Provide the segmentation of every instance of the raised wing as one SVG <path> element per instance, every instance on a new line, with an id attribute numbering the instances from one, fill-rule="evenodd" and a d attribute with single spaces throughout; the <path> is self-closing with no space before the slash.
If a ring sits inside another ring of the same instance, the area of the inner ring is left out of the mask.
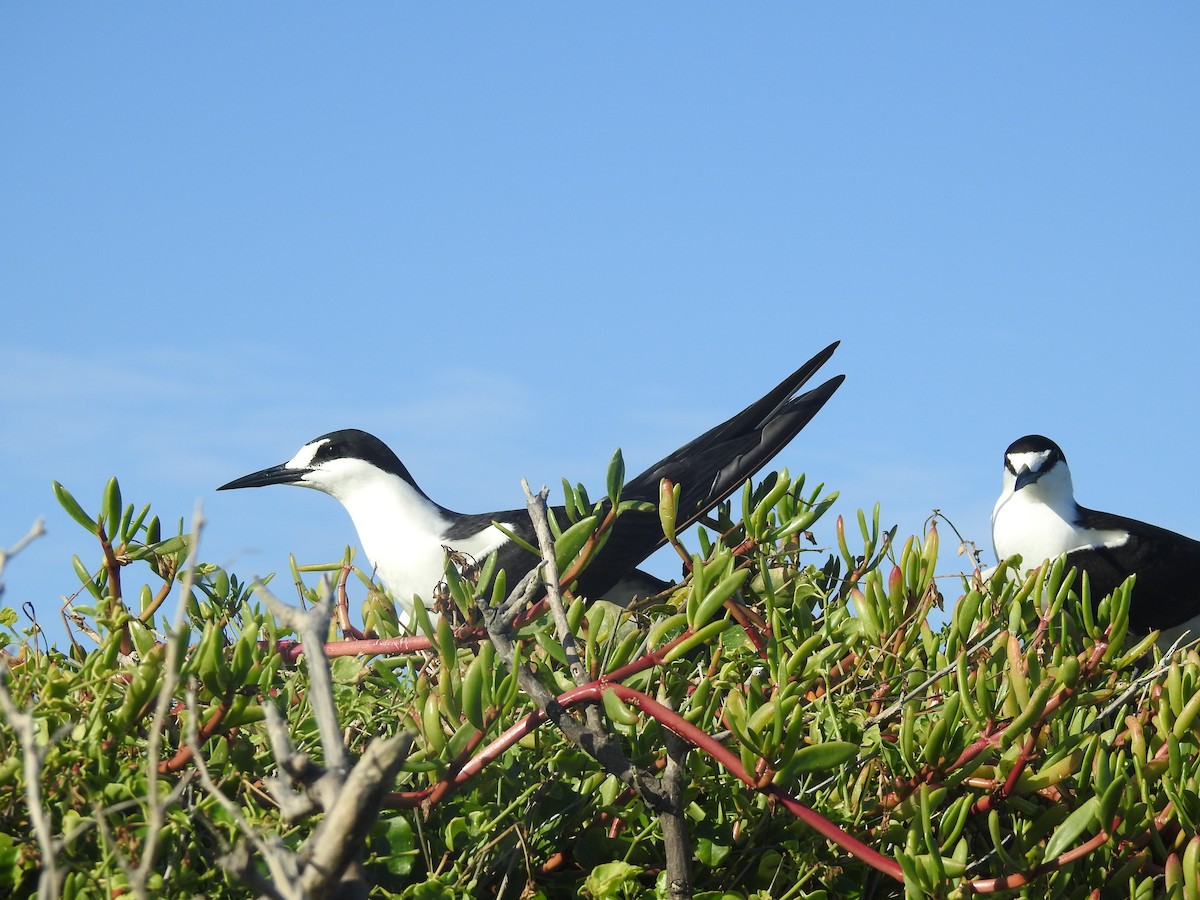
<path id="1" fill-rule="evenodd" d="M 734 416 L 671 453 L 625 484 L 621 498 L 658 503 L 660 480 L 665 477 L 682 487 L 676 526 L 681 530 L 712 510 L 762 468 L 807 425 L 844 381 L 842 374 L 799 396 L 793 396 L 831 356 L 838 343 L 833 343 L 804 364 L 770 392 Z M 658 548 L 666 544 L 657 513 L 622 513 L 600 555 L 579 579 L 578 591 L 590 597 L 599 597 Z"/>

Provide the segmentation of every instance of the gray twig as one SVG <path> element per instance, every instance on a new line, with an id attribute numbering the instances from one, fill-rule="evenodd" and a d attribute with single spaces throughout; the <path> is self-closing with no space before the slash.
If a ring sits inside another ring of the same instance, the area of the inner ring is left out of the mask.
<path id="1" fill-rule="evenodd" d="M 334 589 L 332 580 L 324 578 L 320 586 L 318 603 L 310 609 L 304 610 L 285 603 L 260 584 L 256 590 L 280 623 L 296 632 L 301 638 L 309 671 L 310 687 L 308 694 L 321 739 L 327 769 L 344 779 L 349 769 L 349 760 L 339 725 L 329 661 L 324 648 L 333 611 Z M 330 782 L 334 794 L 322 798 L 322 807 L 331 808 L 336 799 L 336 784 Z"/>
<path id="2" fill-rule="evenodd" d="M 0 547 L 0 596 L 4 591 L 3 574 L 8 560 L 16 556 L 34 540 L 44 535 L 46 531 L 44 524 L 44 517 L 38 517 L 26 535 L 19 540 L 9 548 Z"/>
<path id="3" fill-rule="evenodd" d="M 681 900 L 691 896 L 690 861 L 691 854 L 683 798 L 683 762 L 687 753 L 687 744 L 670 732 L 666 732 L 666 767 L 661 780 L 632 763 L 618 744 L 617 739 L 604 728 L 599 709 L 593 704 L 585 708 L 585 725 L 580 728 L 584 741 L 577 741 L 607 768 L 639 792 L 658 816 L 663 830 L 667 861 L 670 900 Z M 527 499 L 527 506 L 538 537 L 543 560 L 542 577 L 546 586 L 548 603 L 574 680 L 581 687 L 589 683 L 587 671 L 580 661 L 576 644 L 568 623 L 562 598 L 552 536 L 548 521 L 547 497 L 548 491 L 545 487 L 535 496 L 526 481 L 521 480 Z"/>
<path id="4" fill-rule="evenodd" d="M 294 854 L 283 845 L 276 834 L 260 835 L 243 816 L 239 807 L 222 792 L 211 777 L 201 750 L 198 731 L 199 714 L 195 689 L 189 689 L 187 693 L 188 718 L 187 741 L 193 752 L 193 760 L 202 786 L 222 807 L 245 838 L 221 859 L 222 864 L 229 872 L 272 900 L 307 900 L 299 887 L 299 864 Z M 258 870 L 248 849 L 247 842 L 255 848 L 258 856 L 266 863 L 270 878 L 264 878 Z"/>
<path id="5" fill-rule="evenodd" d="M 653 809 L 660 810 L 667 801 L 662 785 L 654 774 L 633 764 L 622 750 L 614 737 L 604 729 L 598 714 L 588 716 L 585 724 L 563 709 L 552 692 L 538 680 L 529 666 L 523 665 L 515 669 L 520 687 L 573 744 L 580 746 L 623 783 L 637 791 Z M 489 636 L 509 670 L 514 671 L 514 650 L 511 638 L 511 621 L 497 614 L 496 610 L 485 608 L 485 621 Z M 543 494 L 529 502 L 529 510 L 536 528 L 548 527 L 545 498 Z M 532 588 L 526 577 L 514 590 L 504 605 L 506 609 L 515 606 Z M 553 544 L 548 548 L 543 547 L 543 565 L 553 561 Z M 564 617 L 562 627 L 569 634 Z"/>
<path id="6" fill-rule="evenodd" d="M 685 770 L 684 765 L 690 745 L 668 729 L 664 729 L 666 755 L 666 764 L 661 778 L 666 801 L 665 807 L 657 812 L 663 832 L 667 879 L 667 895 L 670 900 L 688 900 L 692 895 L 691 868 L 691 852 L 684 797 Z M 667 697 L 661 699 L 668 708 L 674 708 Z"/>
<path id="7" fill-rule="evenodd" d="M 159 764 L 164 728 L 179 682 L 180 660 L 186 649 L 183 634 L 183 621 L 188 598 L 194 585 L 199 541 L 205 522 L 202 511 L 202 504 L 198 501 L 194 510 L 192 522 L 192 538 L 185 563 L 178 601 L 167 640 L 167 649 L 162 672 L 162 682 L 157 694 L 154 714 L 148 738 L 147 753 L 147 836 L 139 864 L 130 875 L 130 888 L 137 897 L 146 900 L 149 896 L 147 885 L 149 877 L 154 871 L 154 863 L 166 808 L 178 799 L 178 789 L 173 790 L 161 801 L 158 796 Z"/>
<path id="8" fill-rule="evenodd" d="M 413 737 L 409 732 L 373 741 L 353 768 L 339 728 L 330 664 L 323 647 L 333 612 L 333 583 L 327 579 L 322 583 L 319 602 L 307 611 L 288 605 L 259 585 L 258 593 L 281 624 L 300 634 L 309 670 L 309 702 L 318 726 L 326 763 L 323 768 L 294 750 L 284 716 L 269 702 L 263 706 L 271 748 L 283 775 L 266 780 L 285 820 L 292 823 L 320 808 L 326 816 L 297 853 L 286 849 L 276 836 L 255 834 L 236 808 L 214 785 L 201 758 L 192 714 L 190 737 L 203 785 L 231 815 L 246 838 L 221 860 L 227 870 L 273 900 L 315 900 L 327 897 L 366 898 L 369 888 L 361 870 L 361 855 L 368 833 L 377 819 L 383 799 L 410 751 Z M 255 855 L 266 863 L 270 878 L 264 878 L 256 865 Z M 289 778 L 305 787 L 300 793 L 292 789 Z"/>
<path id="9" fill-rule="evenodd" d="M 373 740 L 363 755 L 350 771 L 334 804 L 328 808 L 325 817 L 301 850 L 304 868 L 300 884 L 309 897 L 331 897 L 336 886 L 337 898 L 366 898 L 370 886 L 364 880 L 358 863 L 369 832 L 377 819 L 383 799 L 408 755 L 414 738 L 412 732 L 403 732 L 389 738 Z"/>
<path id="10" fill-rule="evenodd" d="M 580 659 L 577 646 L 568 622 L 562 596 L 553 538 L 549 525 L 547 504 L 548 488 L 543 486 L 537 495 L 533 494 L 526 480 L 522 479 L 521 483 L 526 495 L 528 508 L 538 539 L 543 562 L 541 569 L 543 582 L 546 587 L 546 599 L 554 620 L 559 640 L 563 648 L 573 680 L 580 688 L 591 681 Z M 604 733 L 599 711 L 594 705 L 589 705 L 584 712 L 588 728 L 597 733 Z"/>
<path id="11" fill-rule="evenodd" d="M 543 486 L 537 495 L 533 494 L 527 481 L 522 479 L 521 484 L 526 496 L 527 504 L 542 556 L 542 576 L 546 589 L 546 598 L 574 680 L 581 686 L 588 682 L 567 619 L 560 587 L 560 576 L 554 550 L 554 540 L 549 526 L 547 506 L 548 488 Z"/>
<path id="12" fill-rule="evenodd" d="M 38 891 L 41 898 L 56 898 L 60 895 L 62 880 L 57 864 L 57 855 L 62 843 L 54 834 L 52 823 L 42 801 L 41 786 L 41 773 L 44 760 L 49 748 L 70 731 L 74 723 L 63 723 L 42 746 L 38 741 L 38 724 L 30 709 L 18 709 L 7 689 L 9 673 L 7 663 L 0 656 L 0 709 L 11 724 L 21 746 L 26 800 L 33 831 L 39 846 L 41 864 Z"/>

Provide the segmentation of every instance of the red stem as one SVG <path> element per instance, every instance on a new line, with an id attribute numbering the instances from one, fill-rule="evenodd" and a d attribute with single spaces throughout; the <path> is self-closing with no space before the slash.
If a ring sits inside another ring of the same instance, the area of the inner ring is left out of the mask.
<path id="1" fill-rule="evenodd" d="M 621 699 L 635 706 L 683 739 L 712 756 L 747 786 L 769 796 L 827 839 L 867 864 L 897 881 L 903 882 L 903 873 L 899 864 L 863 843 L 774 784 L 758 785 L 754 777 L 746 772 L 737 756 L 714 738 L 653 699 L 627 686 L 602 682 L 594 682 L 559 695 L 556 700 L 564 709 L 585 703 L 601 702 L 604 689 L 614 690 Z M 453 781 L 456 786 L 475 776 L 488 764 L 527 734 L 548 720 L 546 714 L 539 709 L 514 724 L 459 770 Z M 392 801 L 415 806 L 430 796 L 431 788 L 414 794 L 393 795 Z"/>
<path id="2" fill-rule="evenodd" d="M 218 704 L 209 719 L 199 728 L 197 744 L 202 746 L 214 734 L 229 710 L 229 705 L 223 701 Z M 193 754 L 192 745 L 184 744 L 171 759 L 159 763 L 159 774 L 169 774 L 180 770 L 191 761 Z"/>
<path id="3" fill-rule="evenodd" d="M 1110 834 L 1106 831 L 1101 831 L 1089 840 L 1051 860 L 1045 862 L 1028 871 L 990 879 L 980 879 L 969 883 L 972 890 L 979 893 L 990 893 L 1007 890 L 1013 890 L 1028 884 L 1050 871 L 1060 868 L 1094 851 L 1110 839 Z"/>

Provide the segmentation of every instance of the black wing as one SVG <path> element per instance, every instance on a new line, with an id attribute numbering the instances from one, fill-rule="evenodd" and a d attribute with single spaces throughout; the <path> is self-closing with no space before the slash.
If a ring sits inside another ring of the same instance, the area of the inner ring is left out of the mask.
<path id="1" fill-rule="evenodd" d="M 839 375 L 800 396 L 793 396 L 831 356 L 837 345 L 836 341 L 804 364 L 770 392 L 722 424 L 691 441 L 625 483 L 621 499 L 658 502 L 660 480 L 665 477 L 682 487 L 676 526 L 681 530 L 699 519 L 751 478 L 805 427 L 842 383 L 845 375 Z M 579 578 L 578 591 L 590 598 L 600 597 L 653 552 L 666 543 L 657 513 L 630 512 L 622 513 L 601 553 Z"/>
<path id="2" fill-rule="evenodd" d="M 1085 510 L 1091 527 L 1130 533 L 1128 540 L 1118 546 L 1081 548 L 1067 554 L 1066 563 L 1088 573 L 1091 595 L 1096 601 L 1116 590 L 1131 573 L 1136 574 L 1130 610 L 1130 628 L 1139 631 L 1173 628 L 1200 614 L 1200 592 L 1195 579 L 1200 572 L 1200 542 L 1160 527 L 1112 514 Z"/>
<path id="3" fill-rule="evenodd" d="M 622 499 L 658 502 L 660 480 L 665 477 L 682 487 L 676 526 L 681 530 L 696 521 L 751 478 L 806 426 L 841 384 L 845 375 L 839 375 L 800 396 L 793 396 L 831 356 L 838 344 L 834 343 L 813 357 L 771 391 L 739 413 L 681 447 L 623 485 Z M 620 591 L 656 592 L 668 584 L 637 569 L 637 565 L 666 542 L 657 513 L 629 512 L 621 514 L 601 552 L 578 579 L 576 593 L 599 599 L 623 581 Z M 526 510 L 513 510 L 461 517 L 454 533 L 473 534 L 492 520 L 512 523 L 514 532 L 534 546 L 538 544 Z M 510 589 L 536 563 L 536 557 L 512 541 L 498 549 L 498 568 L 505 569 Z M 563 506 L 550 508 L 563 528 L 569 525 Z"/>

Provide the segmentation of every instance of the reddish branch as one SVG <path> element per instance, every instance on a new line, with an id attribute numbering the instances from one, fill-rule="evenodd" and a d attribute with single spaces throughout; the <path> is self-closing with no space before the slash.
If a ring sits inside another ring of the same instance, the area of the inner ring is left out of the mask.
<path id="1" fill-rule="evenodd" d="M 139 614 L 137 618 L 142 622 L 147 624 L 151 622 L 154 615 L 166 600 L 174 584 L 174 578 L 172 577 L 164 583 L 154 596 L 149 604 Z"/>
<path id="2" fill-rule="evenodd" d="M 377 639 L 366 638 L 327 642 L 323 645 L 328 657 L 414 654 L 432 649 L 432 642 L 424 634 L 404 637 Z M 661 664 L 670 650 L 693 634 L 692 629 L 686 629 L 683 633 L 663 646 L 606 675 L 605 681 L 622 681 L 637 673 Z M 302 642 L 295 639 L 281 639 L 274 642 L 259 641 L 259 649 L 265 652 L 273 648 L 288 664 L 294 664 L 304 653 Z M 485 638 L 484 629 L 477 627 L 465 627 L 455 630 L 455 640 L 460 643 L 476 642 Z"/>
<path id="3" fill-rule="evenodd" d="M 985 729 L 981 737 L 961 752 L 960 756 L 944 771 L 954 771 L 965 765 L 989 747 L 999 745 L 1002 736 L 1009 726 L 1007 724 L 991 730 Z M 1077 686 L 1064 686 L 1049 699 L 1041 715 L 1030 725 L 1032 729 L 1041 728 L 1055 712 L 1077 692 Z M 1091 675 L 1102 659 L 1109 644 L 1103 641 L 1097 643 L 1088 658 L 1081 664 L 1080 673 L 1077 685 Z"/>
<path id="4" fill-rule="evenodd" d="M 120 564 L 110 540 L 106 533 L 103 525 L 97 525 L 97 533 L 104 555 L 106 571 L 108 575 L 110 595 L 115 604 L 120 604 L 122 596 L 120 573 Z"/>
<path id="5" fill-rule="evenodd" d="M 120 572 L 121 564 L 117 557 L 110 540 L 102 524 L 97 524 L 97 533 L 105 559 L 105 566 L 108 576 L 109 593 L 112 601 L 112 608 L 109 612 L 116 618 L 119 611 L 123 608 Z M 133 651 L 133 644 L 127 621 L 120 626 L 121 638 L 120 652 L 127 655 Z"/>
<path id="6" fill-rule="evenodd" d="M 1038 740 L 1042 726 L 1040 722 L 1032 727 L 1005 782 L 990 793 L 976 801 L 971 808 L 971 814 L 987 813 L 997 806 L 1000 801 L 1012 795 L 1016 790 L 1020 776 L 1037 754 Z"/>
<path id="7" fill-rule="evenodd" d="M 1051 860 L 1046 861 L 1026 871 L 996 878 L 974 880 L 969 883 L 972 890 L 979 893 L 991 893 L 1007 890 L 1014 890 L 1029 884 L 1048 873 L 1061 868 L 1093 852 L 1111 839 L 1111 832 L 1115 832 L 1121 820 L 1117 819 L 1109 831 L 1103 830 L 1089 840 Z"/>
<path id="8" fill-rule="evenodd" d="M 353 568 L 347 564 L 342 567 L 337 586 L 336 601 L 334 609 L 334 615 L 340 632 L 344 636 L 354 640 L 360 640 L 364 638 L 364 634 L 353 625 L 350 618 L 348 597 L 346 589 L 347 580 Z"/>
<path id="9" fill-rule="evenodd" d="M 623 685 L 609 685 L 598 683 L 560 695 L 559 702 L 566 707 L 574 703 L 601 701 L 603 690 L 612 689 L 623 700 L 657 721 L 681 738 L 714 758 L 747 786 L 773 799 L 810 827 L 863 862 L 898 881 L 903 881 L 903 874 L 899 864 L 858 840 L 818 813 L 801 803 L 775 784 L 758 786 L 754 777 L 744 769 L 738 756 L 714 738 L 645 694 Z"/>
<path id="10" fill-rule="evenodd" d="M 223 701 L 217 704 L 211 716 L 198 730 L 198 739 L 195 745 L 200 746 L 216 733 L 229 710 L 231 705 L 227 702 Z M 168 774 L 179 771 L 187 765 L 193 759 L 193 752 L 191 744 L 185 743 L 171 759 L 160 762 L 159 767 L 160 774 Z"/>
<path id="11" fill-rule="evenodd" d="M 555 699 L 564 710 L 578 705 L 602 702 L 603 690 L 614 690 L 621 699 L 653 718 L 683 740 L 713 757 L 747 786 L 770 797 L 819 833 L 857 858 L 881 872 L 899 881 L 904 879 L 899 864 L 858 840 L 774 784 L 758 785 L 754 776 L 746 772 L 737 755 L 714 738 L 653 699 L 627 686 L 612 683 L 605 679 L 561 694 Z M 457 787 L 479 774 L 483 769 L 524 737 L 549 720 L 546 713 L 539 710 L 526 716 L 510 727 L 461 768 L 453 779 L 453 786 Z M 423 791 L 390 795 L 390 805 L 412 807 L 429 801 L 433 791 L 442 787 L 440 783 Z M 443 789 L 443 797 L 450 791 Z"/>

